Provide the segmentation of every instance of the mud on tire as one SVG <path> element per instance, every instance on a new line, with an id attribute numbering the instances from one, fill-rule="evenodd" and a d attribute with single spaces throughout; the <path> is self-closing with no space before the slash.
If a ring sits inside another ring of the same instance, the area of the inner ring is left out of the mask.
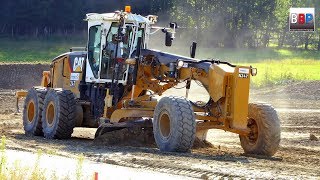
<path id="1" fill-rule="evenodd" d="M 41 121 L 42 115 L 43 105 L 47 90 L 46 88 L 36 87 L 34 87 L 29 90 L 25 100 L 24 102 L 23 117 L 23 124 L 25 132 L 25 134 L 29 135 L 42 136 L 43 134 L 42 129 L 42 125 Z"/>
<path id="2" fill-rule="evenodd" d="M 76 103 L 74 94 L 70 90 L 55 89 L 51 89 L 47 94 L 45 99 L 44 104 L 42 115 L 42 122 L 43 132 L 45 137 L 50 139 L 54 138 L 61 139 L 65 139 L 70 138 L 72 133 L 75 126 L 76 110 Z"/>
<path id="3" fill-rule="evenodd" d="M 156 107 L 154 112 L 153 123 L 153 130 L 154 136 L 156 143 L 161 151 L 165 151 L 174 152 L 172 151 L 181 152 L 185 152 L 189 150 L 192 146 L 195 139 L 196 129 L 196 124 L 193 109 L 190 102 L 182 97 L 178 97 L 171 96 L 167 97 L 163 97 L 158 103 Z"/>
<path id="4" fill-rule="evenodd" d="M 264 104 L 257 104 L 249 103 L 248 122 L 248 127 L 251 131 L 248 136 L 240 136 L 241 145 L 245 152 L 245 153 L 262 155 L 271 156 L 275 154 L 279 147 L 280 139 L 280 122 L 276 112 L 272 106 Z"/>

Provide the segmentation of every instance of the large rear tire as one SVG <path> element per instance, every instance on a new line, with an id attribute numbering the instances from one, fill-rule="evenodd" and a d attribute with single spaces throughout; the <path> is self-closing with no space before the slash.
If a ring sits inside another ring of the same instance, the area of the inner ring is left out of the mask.
<path id="1" fill-rule="evenodd" d="M 23 116 L 23 122 L 25 133 L 25 134 L 29 135 L 42 136 L 43 134 L 42 129 L 42 125 L 41 121 L 42 115 L 43 105 L 45 97 L 47 90 L 46 88 L 34 87 L 29 90 L 24 103 Z"/>
<path id="2" fill-rule="evenodd" d="M 67 90 L 55 89 L 51 89 L 47 94 L 44 102 L 44 106 L 42 114 L 42 124 L 44 136 L 49 139 L 55 138 L 60 139 L 66 139 L 70 138 L 76 123 L 76 103 L 74 94 L 71 91 Z"/>
<path id="3" fill-rule="evenodd" d="M 196 125 L 194 113 L 191 104 L 186 98 L 180 97 L 168 96 L 170 97 L 163 97 L 158 103 L 156 107 L 154 112 L 153 123 L 153 130 L 154 136 L 156 143 L 161 151 L 175 152 L 185 152 L 189 150 L 192 146 L 195 139 L 196 129 Z"/>
<path id="4" fill-rule="evenodd" d="M 280 122 L 277 114 L 273 107 L 269 105 L 263 104 L 255 104 L 249 103 L 248 122 L 248 127 L 250 130 L 250 134 L 247 136 L 240 136 L 241 145 L 244 150 L 246 154 L 256 154 L 260 155 L 271 156 L 275 154 L 279 147 L 280 141 Z"/>

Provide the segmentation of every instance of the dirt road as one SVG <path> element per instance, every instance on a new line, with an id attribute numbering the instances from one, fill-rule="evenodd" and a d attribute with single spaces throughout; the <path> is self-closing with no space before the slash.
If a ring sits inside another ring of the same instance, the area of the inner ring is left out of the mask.
<path id="1" fill-rule="evenodd" d="M 164 153 L 159 151 L 154 145 L 150 144 L 146 147 L 135 147 L 133 143 L 131 146 L 126 145 L 108 146 L 99 145 L 92 140 L 96 129 L 90 129 L 76 128 L 73 134 L 73 138 L 69 140 L 47 140 L 42 137 L 25 137 L 22 125 L 21 114 L 15 114 L 14 90 L 4 89 L 0 89 L 0 134 L 7 136 L 7 148 L 18 150 L 36 152 L 39 148 L 48 153 L 71 157 L 75 157 L 82 152 L 87 159 L 110 164 L 149 170 L 195 178 L 210 179 L 214 177 L 279 178 L 292 179 L 290 178 L 320 179 L 320 141 L 315 139 L 320 139 L 320 81 L 313 81 L 315 82 L 291 83 L 289 85 L 255 89 L 251 89 L 250 102 L 261 101 L 272 103 L 277 110 L 281 121 L 281 147 L 274 157 L 270 158 L 258 156 L 249 156 L 244 154 L 237 135 L 219 130 L 209 130 L 208 141 L 214 146 L 203 148 L 192 149 L 191 153 Z M 179 94 L 176 90 L 168 93 L 174 93 Z M 190 92 L 195 93 L 196 89 Z"/>
<path id="2" fill-rule="evenodd" d="M 82 159 L 82 156 L 77 159 L 65 157 L 49 154 L 41 154 L 24 151 L 8 150 L 8 148 L 5 152 L 6 158 L 7 168 L 13 174 L 13 170 L 16 175 L 10 178 L 14 180 L 21 179 L 30 179 L 26 177 L 30 177 L 32 179 L 43 179 L 45 178 L 54 180 L 61 179 L 65 179 L 72 180 L 81 179 L 85 180 L 89 179 L 110 180 L 126 179 L 135 180 L 135 179 L 140 180 L 142 176 L 146 179 L 151 179 L 155 177 L 155 175 L 158 179 L 175 180 L 191 180 L 194 178 L 187 178 L 183 176 L 174 175 L 163 173 L 156 172 L 148 170 L 125 167 Z M 21 169 L 24 171 L 15 171 L 15 170 Z M 36 165 L 37 169 L 34 169 Z"/>

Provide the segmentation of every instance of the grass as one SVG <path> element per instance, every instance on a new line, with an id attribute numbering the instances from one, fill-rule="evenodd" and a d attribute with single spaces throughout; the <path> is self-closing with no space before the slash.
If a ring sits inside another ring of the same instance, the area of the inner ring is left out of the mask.
<path id="1" fill-rule="evenodd" d="M 41 151 L 43 150 L 38 150 L 37 152 L 37 156 L 35 164 L 32 172 L 31 175 L 30 179 L 46 179 L 45 175 L 45 171 L 40 169 L 39 164 L 40 166 L 40 160 L 43 152 Z"/>
<path id="2" fill-rule="evenodd" d="M 18 179 L 16 180 L 23 179 L 25 176 L 25 172 L 29 171 L 28 170 L 27 168 L 22 168 L 21 165 L 21 160 L 16 160 L 14 163 L 13 168 L 11 168 L 9 175 L 8 173 L 7 179 L 8 177 L 8 176 L 12 179 Z"/>
<path id="3" fill-rule="evenodd" d="M 205 48 L 198 47 L 196 58 L 202 59 L 213 58 L 230 62 L 234 64 L 251 65 L 258 68 L 258 75 L 252 78 L 253 86 L 261 86 L 281 84 L 292 81 L 311 80 L 320 80 L 320 51 L 307 51 L 299 49 L 278 49 L 274 47 L 261 49 L 237 49 Z M 69 51 L 70 47 L 75 46 L 85 46 L 86 42 L 86 35 L 80 36 L 79 35 L 75 37 L 59 37 L 45 38 L 34 40 L 27 38 L 7 39 L 9 38 L 0 38 L 0 62 L 11 63 L 19 62 L 28 63 L 50 63 L 53 58 L 65 52 Z M 170 48 L 157 45 L 150 48 L 162 47 L 159 50 L 188 56 L 189 47 L 175 44 Z"/>
<path id="4" fill-rule="evenodd" d="M 78 46 L 82 47 L 86 45 L 86 36 L 79 36 L 73 37 L 56 37 L 36 39 L 24 38 L 18 38 L 14 39 L 6 38 L 0 38 L 0 62 L 6 62 L 10 63 L 15 62 L 28 62 L 32 63 L 37 62 L 50 62 L 55 57 L 65 52 L 69 51 L 70 47 Z M 267 48 L 259 49 L 234 49 L 212 48 L 206 48 L 198 47 L 196 57 L 200 59 L 213 58 L 224 60 L 233 63 L 252 63 L 269 60 L 299 59 L 306 60 L 320 60 L 320 51 L 311 51 L 288 49 Z M 188 55 L 189 47 L 185 46 L 185 47 L 174 45 L 170 48 L 159 45 L 155 46 L 151 46 L 151 48 L 159 48 L 164 51 L 170 52 L 187 56 Z"/>
<path id="5" fill-rule="evenodd" d="M 76 170 L 76 179 L 79 180 L 81 179 L 82 175 L 83 167 L 84 155 L 82 154 L 81 153 L 78 157 L 77 165 Z"/>
<path id="6" fill-rule="evenodd" d="M 79 37 L 73 38 L 67 39 L 69 38 L 63 38 L 46 38 L 34 40 L 25 38 L 12 39 L 4 38 L 0 38 L 0 62 L 11 63 L 15 62 L 34 63 L 39 63 L 37 62 L 45 63 L 49 63 L 55 57 L 63 53 L 68 52 L 71 47 L 78 47 L 85 46 L 86 40 Z"/>
<path id="7" fill-rule="evenodd" d="M 257 76 L 253 77 L 251 82 L 253 87 L 258 87 L 282 84 L 295 81 L 314 80 L 320 80 L 320 51 L 309 51 L 298 49 L 290 49 L 286 48 L 280 49 L 275 48 L 247 49 L 224 49 L 218 48 L 212 49 L 199 47 L 197 51 L 196 57 L 200 59 L 218 59 L 222 61 L 227 61 L 233 64 L 244 65 L 251 65 L 257 68 L 258 72 Z M 164 48 L 162 50 L 177 54 L 181 54 L 188 56 L 188 47 L 181 47 L 180 45 L 179 49 L 174 47 L 172 49 Z"/>
<path id="8" fill-rule="evenodd" d="M 48 169 L 44 169 L 40 167 L 40 162 L 42 155 L 43 157 L 43 151 L 38 149 L 35 163 L 33 164 L 28 165 L 28 167 L 22 167 L 21 165 L 21 161 L 23 160 L 15 160 L 11 166 L 8 162 L 8 158 L 6 154 L 6 137 L 2 135 L 0 146 L 0 180 L 13 179 L 17 180 L 28 179 L 37 180 L 48 179 L 48 177 L 46 177 L 46 170 Z M 83 170 L 84 156 L 85 155 L 81 154 L 77 157 L 77 163 L 75 171 L 75 176 L 77 177 L 70 177 L 69 174 L 61 178 L 64 179 L 72 179 L 76 178 L 77 180 L 82 179 L 88 179 L 88 177 L 84 177 Z M 62 179 L 57 175 L 56 171 L 53 170 L 51 174 L 50 179 Z"/>
<path id="9" fill-rule="evenodd" d="M 5 153 L 6 144 L 6 140 L 5 136 L 2 136 L 1 140 L 0 149 L 1 152 L 0 153 L 1 153 L 0 158 L 0 178 L 1 180 L 3 179 L 7 179 L 4 177 L 6 177 L 5 173 L 6 169 L 7 157 Z"/>
<path id="10" fill-rule="evenodd" d="M 278 61 L 274 60 L 264 61 L 257 63 L 251 63 L 249 64 L 258 69 L 258 75 L 251 78 L 253 86 L 259 87 L 264 86 L 281 84 L 285 84 L 289 82 L 297 81 L 314 80 L 320 80 L 320 61 L 312 60 L 307 60 L 297 59 L 295 60 L 284 60 Z"/>

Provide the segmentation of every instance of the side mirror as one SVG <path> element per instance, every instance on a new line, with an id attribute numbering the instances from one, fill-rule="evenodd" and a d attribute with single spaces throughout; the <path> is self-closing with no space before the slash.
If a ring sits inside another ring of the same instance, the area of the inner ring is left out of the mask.
<path id="1" fill-rule="evenodd" d="M 170 28 L 175 29 L 177 29 L 178 26 L 176 22 L 170 22 L 169 24 Z"/>
<path id="2" fill-rule="evenodd" d="M 166 46 L 170 47 L 172 44 L 173 39 L 172 34 L 171 32 L 166 32 L 165 43 Z"/>
<path id="3" fill-rule="evenodd" d="M 177 30 L 177 23 L 173 22 L 169 23 L 169 25 L 170 29 L 169 29 L 166 28 L 162 29 L 162 33 L 163 31 L 166 35 L 165 40 L 165 45 L 169 47 L 172 45 L 172 42 L 175 37 L 174 38 L 175 30 L 176 28 Z"/>
<path id="4" fill-rule="evenodd" d="M 194 41 L 190 47 L 190 54 L 191 58 L 195 58 L 197 43 L 195 42 Z"/>

